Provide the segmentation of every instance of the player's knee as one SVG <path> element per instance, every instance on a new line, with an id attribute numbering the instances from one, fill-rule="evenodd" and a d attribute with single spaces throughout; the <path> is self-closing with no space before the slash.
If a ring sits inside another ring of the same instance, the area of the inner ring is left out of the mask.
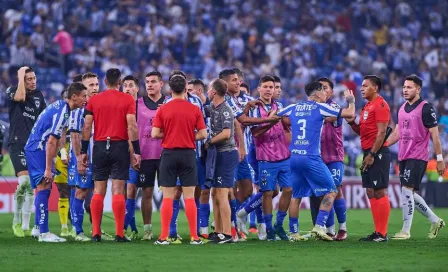
<path id="1" fill-rule="evenodd" d="M 335 199 L 343 199 L 343 195 L 342 186 L 338 186 L 337 188 L 338 192 Z"/>
<path id="2" fill-rule="evenodd" d="M 274 192 L 276 191 L 266 191 L 264 192 L 263 193 L 263 198 L 272 198 L 274 196 Z"/>
<path id="3" fill-rule="evenodd" d="M 127 184 L 126 193 L 128 199 L 134 199 L 136 196 L 136 186 L 133 184 Z"/>
<path id="4" fill-rule="evenodd" d="M 151 199 L 152 201 L 154 187 L 150 187 L 146 188 L 143 188 L 142 191 L 142 198 L 145 199 Z"/>
<path id="5" fill-rule="evenodd" d="M 57 186 L 60 196 L 60 198 L 68 198 L 70 194 L 70 190 L 68 184 L 57 184 Z"/>
<path id="6" fill-rule="evenodd" d="M 175 200 L 179 200 L 182 194 L 182 190 L 181 190 L 177 188 L 176 188 L 175 192 L 174 197 Z"/>
<path id="7" fill-rule="evenodd" d="M 275 190 L 271 193 L 273 193 L 272 196 L 273 198 L 277 196 L 278 194 L 279 196 L 279 191 L 277 190 Z"/>
<path id="8" fill-rule="evenodd" d="M 103 196 L 107 195 L 106 194 L 107 186 L 107 182 L 95 182 L 94 194 L 99 194 Z"/>
<path id="9" fill-rule="evenodd" d="M 366 193 L 369 199 L 375 198 L 375 192 L 373 188 L 367 188 L 366 191 Z"/>

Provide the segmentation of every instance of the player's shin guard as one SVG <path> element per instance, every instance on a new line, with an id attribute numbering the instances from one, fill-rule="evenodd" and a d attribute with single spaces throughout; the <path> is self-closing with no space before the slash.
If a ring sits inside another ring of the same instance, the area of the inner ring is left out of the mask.
<path id="1" fill-rule="evenodd" d="M 101 236 L 101 226 L 100 228 L 103 210 L 104 200 L 104 196 L 100 195 L 101 194 L 94 194 L 91 201 L 91 206 L 92 226 L 92 236 L 96 236 L 97 235 Z M 121 228 L 122 230 L 122 225 Z"/>
<path id="2" fill-rule="evenodd" d="M 135 206 L 136 202 L 135 199 L 126 199 L 126 209 L 124 225 L 124 230 L 127 230 L 128 226 L 130 225 L 133 218 L 135 218 Z M 132 229 L 132 226 L 131 227 Z"/>
<path id="3" fill-rule="evenodd" d="M 388 225 L 390 213 L 391 210 L 390 203 L 388 195 L 386 195 L 377 200 L 378 204 L 378 210 L 379 228 L 378 232 L 385 236 L 387 235 Z"/>
<path id="4" fill-rule="evenodd" d="M 335 199 L 334 202 L 334 208 L 337 218 L 339 225 L 339 229 L 342 230 L 346 230 L 346 210 L 347 210 L 346 206 L 346 202 L 344 198 L 340 198 L 342 199 Z"/>
<path id="5" fill-rule="evenodd" d="M 321 227 L 325 227 L 326 225 L 327 218 L 329 217 L 329 212 L 324 210 L 319 210 L 319 212 L 316 219 L 316 224 L 314 225 L 317 225 Z"/>
<path id="6" fill-rule="evenodd" d="M 41 234 L 49 232 L 48 219 L 48 202 L 50 195 L 51 191 L 50 189 L 46 189 L 37 192 L 36 199 L 35 203 L 36 215 L 38 218 L 38 223 L 40 231 Z"/>
<path id="7" fill-rule="evenodd" d="M 124 232 L 123 225 L 124 227 L 125 209 L 126 207 L 124 195 L 120 194 L 116 194 L 118 195 L 113 195 L 112 200 L 112 208 L 115 220 L 116 230 L 116 235 L 120 237 L 124 237 Z"/>
<path id="8" fill-rule="evenodd" d="M 74 226 L 76 230 L 76 233 L 77 235 L 84 232 L 83 229 L 84 210 L 83 205 L 84 200 L 79 200 L 81 199 L 74 198 L 73 201 L 73 213 L 72 217 L 73 219 L 72 223 Z"/>
<path id="9" fill-rule="evenodd" d="M 199 239 L 197 233 L 197 209 L 195 201 L 192 197 L 188 199 L 184 199 L 186 216 L 188 221 L 190 232 L 190 237 L 194 239 L 194 240 L 198 240 Z"/>
<path id="10" fill-rule="evenodd" d="M 172 214 L 169 227 L 169 237 L 176 237 L 177 235 L 177 220 L 180 209 L 180 201 L 178 200 L 173 200 L 172 210 Z"/>
<path id="11" fill-rule="evenodd" d="M 25 230 L 29 230 L 30 220 L 31 215 L 32 211 L 32 208 L 34 204 L 34 193 L 31 187 L 30 187 L 25 194 L 25 200 L 23 204 L 22 211 L 22 229 Z"/>
<path id="12" fill-rule="evenodd" d="M 290 217 L 289 218 L 289 227 L 290 233 L 298 233 L 299 231 L 299 222 L 298 218 Z"/>
<path id="13" fill-rule="evenodd" d="M 67 227 L 68 215 L 69 203 L 69 199 L 67 198 L 59 198 L 58 203 L 58 210 L 60 222 L 61 226 L 66 228 Z"/>
<path id="14" fill-rule="evenodd" d="M 167 198 L 163 198 L 162 202 L 161 211 L 161 233 L 159 239 L 161 240 L 165 240 L 168 238 L 168 234 L 171 220 L 173 215 L 173 199 Z"/>

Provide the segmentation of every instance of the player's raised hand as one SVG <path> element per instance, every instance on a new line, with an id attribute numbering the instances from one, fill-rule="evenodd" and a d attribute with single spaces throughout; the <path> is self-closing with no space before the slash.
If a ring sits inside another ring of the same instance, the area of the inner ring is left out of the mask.
<path id="1" fill-rule="evenodd" d="M 141 160 L 141 156 L 138 154 L 134 154 L 133 162 L 132 166 L 134 170 L 138 171 L 140 170 Z"/>
<path id="2" fill-rule="evenodd" d="M 277 110 L 273 110 L 269 113 L 268 118 L 268 120 L 271 122 L 275 123 L 281 120 L 283 118 L 277 115 L 278 110 L 277 112 Z"/>
<path id="3" fill-rule="evenodd" d="M 18 70 L 18 76 L 19 80 L 22 79 L 24 79 L 25 75 L 25 71 L 30 68 L 26 66 L 24 66 L 22 67 Z"/>
<path id="4" fill-rule="evenodd" d="M 344 98 L 346 99 L 347 103 L 349 103 L 350 104 L 355 102 L 355 97 L 352 90 L 345 90 L 344 93 Z"/>

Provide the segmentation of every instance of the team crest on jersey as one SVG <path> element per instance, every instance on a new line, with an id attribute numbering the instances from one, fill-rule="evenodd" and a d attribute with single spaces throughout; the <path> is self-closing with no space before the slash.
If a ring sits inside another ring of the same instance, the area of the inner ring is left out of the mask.
<path id="1" fill-rule="evenodd" d="M 364 111 L 363 118 L 363 120 L 367 120 L 368 116 L 368 111 Z"/>
<path id="2" fill-rule="evenodd" d="M 25 158 L 21 158 L 21 163 L 25 168 L 27 166 Z"/>
<path id="3" fill-rule="evenodd" d="M 69 114 L 67 113 L 64 114 L 64 119 L 68 119 L 69 118 Z"/>
<path id="4" fill-rule="evenodd" d="M 58 100 L 57 102 L 53 104 L 53 106 L 55 109 L 59 109 L 60 108 L 60 104 Z"/>
<path id="5" fill-rule="evenodd" d="M 145 175 L 144 174 L 140 174 L 139 179 L 140 177 L 140 183 L 144 183 L 145 181 Z"/>
<path id="6" fill-rule="evenodd" d="M 73 180 L 74 178 L 74 174 L 73 173 L 69 173 L 69 180 Z"/>
<path id="7" fill-rule="evenodd" d="M 81 181 L 84 185 L 87 181 L 87 177 L 88 176 L 84 175 L 82 176 L 81 177 Z"/>
<path id="8" fill-rule="evenodd" d="M 34 100 L 35 104 L 35 106 L 38 108 L 40 108 L 40 99 L 39 98 L 35 98 L 35 102 Z"/>

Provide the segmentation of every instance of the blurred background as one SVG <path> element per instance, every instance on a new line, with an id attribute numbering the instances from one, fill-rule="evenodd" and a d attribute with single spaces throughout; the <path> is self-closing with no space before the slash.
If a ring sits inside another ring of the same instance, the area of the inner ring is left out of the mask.
<path id="1" fill-rule="evenodd" d="M 133 74 L 140 80 L 140 95 L 145 95 L 144 76 L 148 71 L 159 70 L 166 80 L 172 69 L 182 69 L 191 78 L 200 78 L 207 83 L 225 67 L 239 67 L 243 72 L 254 97 L 259 77 L 265 74 L 276 74 L 282 78 L 282 101 L 285 105 L 305 99 L 303 85 L 318 77 L 329 77 L 335 84 L 336 101 L 342 102 L 342 91 L 348 88 L 355 92 L 359 109 L 364 103 L 359 91 L 364 74 L 376 74 L 384 81 L 381 93 L 391 107 L 391 126 L 395 125 L 398 107 L 404 102 L 401 95 L 404 76 L 415 73 L 424 80 L 423 97 L 432 103 L 437 112 L 444 152 L 448 151 L 448 30 L 448 1 L 426 0 L 358 0 L 354 1 L 336 0 L 305 1 L 291 0 L 244 0 L 124 0 L 118 1 L 94 0 L 0 0 L 0 122 L 8 126 L 8 111 L 5 89 L 17 83 L 17 69 L 25 64 L 35 68 L 38 79 L 38 86 L 49 103 L 59 98 L 64 87 L 76 74 L 93 71 L 103 78 L 105 71 L 112 67 L 119 67 L 124 75 Z M 346 155 L 346 176 L 358 176 L 361 160 L 359 139 L 345 123 L 344 132 Z M 14 175 L 8 158 L 5 141 L 3 153 L 2 176 Z M 440 181 L 433 159 L 429 164 L 427 181 Z M 397 175 L 397 145 L 391 148 L 394 155 L 391 175 Z"/>

